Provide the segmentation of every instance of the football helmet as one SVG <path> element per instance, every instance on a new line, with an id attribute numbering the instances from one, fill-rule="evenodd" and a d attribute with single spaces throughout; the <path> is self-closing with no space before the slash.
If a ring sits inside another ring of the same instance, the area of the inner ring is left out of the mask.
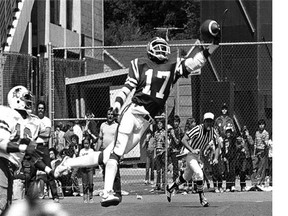
<path id="1" fill-rule="evenodd" d="M 160 37 L 155 37 L 148 43 L 147 47 L 147 51 L 148 57 L 152 60 L 154 60 L 162 62 L 166 60 L 168 60 L 168 56 L 170 53 L 170 47 L 166 40 Z"/>
<path id="2" fill-rule="evenodd" d="M 28 112 L 26 113 L 32 113 L 33 97 L 31 93 L 26 87 L 22 86 L 19 85 L 12 88 L 9 92 L 7 98 L 9 106 L 13 109 L 18 110 L 24 110 Z"/>

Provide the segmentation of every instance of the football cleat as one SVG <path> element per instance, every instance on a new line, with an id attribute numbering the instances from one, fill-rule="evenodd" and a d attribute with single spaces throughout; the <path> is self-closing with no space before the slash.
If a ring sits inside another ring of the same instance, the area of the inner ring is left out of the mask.
<path id="1" fill-rule="evenodd" d="M 109 193 L 104 191 L 104 193 L 103 193 L 101 202 L 100 202 L 102 207 L 117 206 L 121 201 L 119 197 L 114 195 L 113 192 L 109 192 Z"/>
<path id="2" fill-rule="evenodd" d="M 65 163 L 69 157 L 67 156 L 65 156 L 59 165 L 55 168 L 54 175 L 55 178 L 58 178 L 63 175 L 67 175 L 69 172 L 71 168 L 65 165 Z"/>
<path id="3" fill-rule="evenodd" d="M 210 205 L 204 195 L 202 195 L 202 197 L 200 199 L 200 204 L 204 207 L 209 207 Z"/>
<path id="4" fill-rule="evenodd" d="M 172 188 L 172 187 L 174 183 L 170 186 L 168 184 L 166 187 L 166 194 L 168 202 L 171 202 L 171 198 L 175 189 Z"/>

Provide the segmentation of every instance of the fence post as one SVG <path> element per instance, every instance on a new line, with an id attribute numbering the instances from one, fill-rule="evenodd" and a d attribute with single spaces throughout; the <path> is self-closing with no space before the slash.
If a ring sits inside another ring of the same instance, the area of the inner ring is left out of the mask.
<path id="1" fill-rule="evenodd" d="M 54 70 L 53 57 L 52 46 L 50 41 L 47 46 L 48 60 L 48 87 L 49 91 L 48 96 L 48 103 L 49 117 L 51 121 L 51 135 L 54 131 L 54 92 Z M 49 145 L 49 147 L 52 147 L 52 136 L 50 136 Z"/>
<path id="2" fill-rule="evenodd" d="M 166 187 L 168 184 L 168 149 L 169 145 L 168 140 L 168 116 L 167 111 L 168 113 L 168 106 L 166 102 L 165 104 L 165 186 L 164 191 L 166 191 Z M 160 183 L 161 185 L 161 182 Z"/>

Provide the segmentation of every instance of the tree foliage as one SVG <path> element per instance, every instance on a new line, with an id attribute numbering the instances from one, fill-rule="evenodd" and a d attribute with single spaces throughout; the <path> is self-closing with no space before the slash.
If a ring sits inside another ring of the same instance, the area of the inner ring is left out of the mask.
<path id="1" fill-rule="evenodd" d="M 199 28 L 200 5 L 198 0 L 144 0 L 104 0 L 104 19 L 105 39 L 104 43 L 106 46 L 113 45 L 120 45 L 124 41 L 148 40 L 152 37 L 157 35 L 160 36 L 165 37 L 166 31 L 157 30 L 156 28 L 169 28 L 174 27 L 182 29 L 180 30 L 169 30 L 169 39 L 185 39 L 198 38 L 199 34 L 198 30 Z"/>

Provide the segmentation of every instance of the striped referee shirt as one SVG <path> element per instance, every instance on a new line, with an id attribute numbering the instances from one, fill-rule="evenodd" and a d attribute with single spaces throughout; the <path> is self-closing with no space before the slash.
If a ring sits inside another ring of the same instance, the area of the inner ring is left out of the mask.
<path id="1" fill-rule="evenodd" d="M 219 136 L 215 129 L 213 128 L 210 130 L 209 131 L 205 129 L 204 124 L 201 124 L 196 126 L 190 130 L 186 132 L 186 135 L 189 137 L 192 149 L 199 149 L 202 151 L 207 147 L 212 140 L 218 141 L 214 143 L 217 145 L 219 138 Z"/>

